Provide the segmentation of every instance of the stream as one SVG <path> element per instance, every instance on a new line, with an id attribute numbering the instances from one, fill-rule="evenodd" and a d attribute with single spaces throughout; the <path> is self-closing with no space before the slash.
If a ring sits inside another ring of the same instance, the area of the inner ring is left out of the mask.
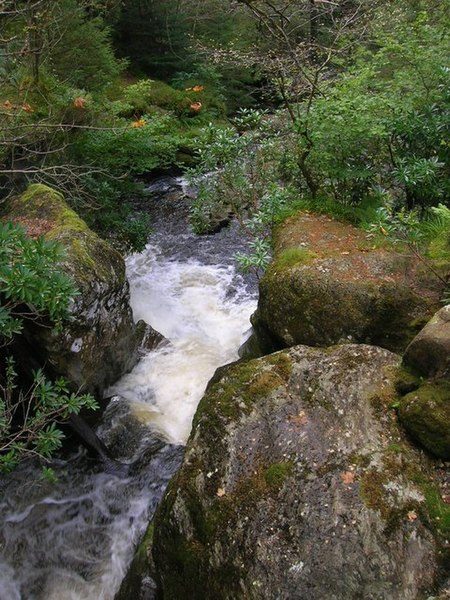
<path id="1" fill-rule="evenodd" d="M 195 236 L 189 229 L 185 183 L 179 178 L 165 177 L 152 182 L 139 205 L 151 214 L 152 231 L 145 251 L 127 257 L 127 269 L 135 320 L 145 319 L 168 340 L 143 357 L 131 373 L 127 374 L 108 391 L 111 400 L 96 431 L 117 460 L 129 466 L 125 478 L 106 472 L 102 464 L 80 448 L 76 453 L 59 457 L 51 465 L 57 478 L 54 482 L 41 478 L 38 464 L 29 461 L 0 482 L 0 600 L 114 600 L 135 550 L 171 478 L 180 463 L 196 407 L 215 368 L 239 358 L 237 351 L 248 335 L 250 315 L 256 307 L 257 281 L 237 272 L 232 254 L 245 251 L 245 242 L 234 224 L 211 236 Z"/>

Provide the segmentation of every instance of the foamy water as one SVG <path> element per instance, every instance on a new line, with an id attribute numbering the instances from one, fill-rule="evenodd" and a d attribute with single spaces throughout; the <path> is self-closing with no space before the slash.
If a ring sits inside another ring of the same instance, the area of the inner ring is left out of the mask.
<path id="1" fill-rule="evenodd" d="M 158 430 L 163 437 L 173 443 L 184 443 L 188 437 L 193 416 L 207 383 L 217 367 L 237 359 L 239 346 L 244 342 L 249 328 L 249 318 L 255 307 L 255 299 L 244 295 L 243 288 L 236 287 L 236 273 L 233 266 L 202 265 L 192 260 L 185 263 L 159 259 L 151 246 L 144 253 L 130 257 L 128 264 L 131 288 L 131 301 L 135 317 L 149 322 L 171 342 L 159 348 L 142 359 L 132 372 L 121 379 L 108 393 L 118 395 L 128 400 L 137 414 Z"/>

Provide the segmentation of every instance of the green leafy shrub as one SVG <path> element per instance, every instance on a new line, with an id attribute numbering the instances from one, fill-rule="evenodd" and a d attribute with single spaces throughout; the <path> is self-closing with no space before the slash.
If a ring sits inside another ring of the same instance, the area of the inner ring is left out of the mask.
<path id="1" fill-rule="evenodd" d="M 71 281 L 60 269 L 58 265 L 62 257 L 62 249 L 57 243 L 42 238 L 30 239 L 20 225 L 0 222 L 0 337 L 3 346 L 7 346 L 22 329 L 24 319 L 48 322 L 60 327 L 69 316 L 68 308 L 71 300 L 77 293 Z M 0 471 L 9 472 L 25 457 L 37 455 L 47 458 L 60 447 L 63 435 L 55 422 L 68 419 L 69 415 L 78 413 L 82 408 L 95 409 L 97 405 L 93 397 L 87 394 L 81 395 L 69 392 L 67 384 L 62 378 L 53 383 L 47 380 L 41 370 L 33 374 L 31 387 L 20 386 L 12 357 L 3 358 L 5 362 L 4 374 L 0 375 Z"/>
<path id="2" fill-rule="evenodd" d="M 0 472 L 10 472 L 25 458 L 37 455 L 45 459 L 49 459 L 55 451 L 61 447 L 64 434 L 57 426 L 57 422 L 67 420 L 71 414 L 77 414 L 83 409 L 95 410 L 99 406 L 90 394 L 81 395 L 69 392 L 68 386 L 64 379 L 60 378 L 53 383 L 47 380 L 41 370 L 34 373 L 32 386 L 25 393 L 21 390 L 17 390 L 18 383 L 13 360 L 9 357 L 6 362 L 6 375 L 4 385 L 0 385 Z"/>
<path id="3" fill-rule="evenodd" d="M 46 240 L 42 237 L 34 240 L 27 236 L 23 227 L 9 223 L 0 223 L 0 334 L 4 340 L 10 340 L 14 334 L 22 330 L 22 319 L 28 315 L 34 319 L 47 316 L 59 327 L 68 316 L 68 305 L 70 300 L 77 292 L 70 279 L 57 267 L 62 255 L 61 247 L 55 242 Z"/>
<path id="4" fill-rule="evenodd" d="M 172 117 L 166 115 L 162 116 L 144 117 L 138 121 L 131 122 L 122 120 L 117 127 L 99 131 L 86 131 L 78 137 L 74 151 L 78 160 L 96 165 L 108 171 L 113 175 L 120 176 L 127 174 L 137 175 L 150 172 L 155 169 L 171 166 L 176 162 L 176 153 L 181 141 L 176 124 Z"/>
<path id="5" fill-rule="evenodd" d="M 398 206 L 425 208 L 448 200 L 450 190 L 449 179 L 450 154 L 445 132 L 448 124 L 450 70 L 446 67 L 449 43 L 449 35 L 442 23 L 430 23 L 427 13 L 421 13 L 413 23 L 402 21 L 396 24 L 391 33 L 378 33 L 373 50 L 361 49 L 354 65 L 346 69 L 338 81 L 329 83 L 323 97 L 316 99 L 310 113 L 310 129 L 311 151 L 308 157 L 308 162 L 323 192 L 332 195 L 338 202 L 355 206 L 371 195 L 377 186 L 390 190 Z M 302 137 L 298 136 L 297 144 L 302 145 Z"/>

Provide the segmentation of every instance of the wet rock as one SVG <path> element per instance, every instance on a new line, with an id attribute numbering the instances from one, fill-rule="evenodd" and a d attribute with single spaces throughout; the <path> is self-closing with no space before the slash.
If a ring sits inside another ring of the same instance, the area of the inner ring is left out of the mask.
<path id="1" fill-rule="evenodd" d="M 129 301 L 129 288 L 125 273 L 125 265 L 121 255 L 91 230 L 65 202 L 61 194 L 44 185 L 31 185 L 23 195 L 11 201 L 7 218 L 16 222 L 37 226 L 30 228 L 50 239 L 58 241 L 64 246 L 66 254 L 61 267 L 71 277 L 79 291 L 70 309 L 72 319 L 61 333 L 27 323 L 26 336 L 39 351 L 41 361 L 46 363 L 56 375 L 62 375 L 84 391 L 94 392 L 101 396 L 105 388 L 134 366 L 138 358 L 139 347 L 145 332 L 145 323 L 138 327 L 134 324 Z"/>
<path id="2" fill-rule="evenodd" d="M 397 367 L 400 358 L 386 350 L 370 346 L 349 344 L 323 350 L 300 346 L 249 362 L 233 364 L 209 387 L 198 408 L 181 469 L 171 483 L 155 518 L 154 555 L 163 598 L 199 600 L 417 600 L 430 594 L 438 577 L 439 545 L 433 533 L 437 515 L 427 498 L 433 484 L 419 461 L 427 460 L 408 444 L 398 426 L 394 409 L 390 408 L 397 395 L 389 374 Z"/>
<path id="3" fill-rule="evenodd" d="M 258 308 L 252 320 L 254 327 L 262 339 L 272 338 L 272 351 L 297 344 L 324 346 L 345 342 L 357 342 L 374 344 L 397 352 L 403 350 L 433 313 L 439 298 L 439 290 L 430 273 L 420 269 L 416 261 L 406 255 L 373 248 L 367 234 L 347 224 L 341 223 L 322 215 L 299 214 L 287 220 L 276 232 L 274 261 L 261 281 Z"/>
<path id="4" fill-rule="evenodd" d="M 417 371 L 426 377 L 450 379 L 450 305 L 447 305 L 437 312 L 417 336 L 413 340 L 406 349 L 404 357 L 404 363 Z"/>
<path id="5" fill-rule="evenodd" d="M 128 571 L 114 600 L 154 600 L 157 598 L 156 591 L 156 584 L 154 578 L 154 565 L 151 552 L 153 540 L 153 523 L 150 523 L 144 537 L 137 550 Z"/>
<path id="6" fill-rule="evenodd" d="M 139 320 L 136 326 L 138 328 L 143 328 L 143 335 L 142 340 L 140 345 L 143 351 L 147 352 L 153 350 L 163 343 L 169 343 L 169 341 L 159 332 L 145 322 L 146 321 Z"/>

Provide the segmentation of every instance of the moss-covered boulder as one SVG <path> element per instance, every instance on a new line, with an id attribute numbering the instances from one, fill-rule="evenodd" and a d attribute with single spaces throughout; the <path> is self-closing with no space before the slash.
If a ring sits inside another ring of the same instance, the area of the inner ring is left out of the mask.
<path id="1" fill-rule="evenodd" d="M 434 313 L 439 297 L 439 292 L 429 273 L 423 270 L 412 257 L 379 248 L 372 248 L 373 243 L 365 233 L 348 224 L 338 222 L 326 216 L 301 213 L 284 222 L 275 233 L 274 260 L 260 283 L 260 296 L 257 310 L 253 318 L 253 325 L 267 350 L 300 344 L 322 346 L 351 341 L 375 344 L 394 351 L 403 351 L 423 324 Z"/>
<path id="2" fill-rule="evenodd" d="M 145 323 L 134 324 L 129 301 L 129 288 L 125 273 L 124 260 L 120 254 L 88 228 L 86 224 L 65 202 L 61 194 L 44 185 L 30 185 L 25 193 L 10 202 L 5 219 L 22 224 L 31 236 L 45 235 L 46 238 L 60 242 L 66 251 L 61 267 L 72 279 L 79 292 L 70 309 L 72 319 L 61 333 L 31 324 L 27 324 L 25 333 L 40 357 L 56 374 L 63 375 L 77 386 L 100 395 L 104 388 L 133 367 L 138 357 L 138 348 L 146 329 Z"/>
<path id="3" fill-rule="evenodd" d="M 417 336 L 413 340 L 406 349 L 404 357 L 404 363 L 417 371 L 426 377 L 437 378 L 446 378 L 450 380 L 450 305 L 447 305 L 438 311 Z"/>
<path id="4" fill-rule="evenodd" d="M 324 349 L 299 346 L 242 364 L 233 364 L 214 379 L 198 408 L 182 466 L 172 481 L 155 518 L 154 555 L 163 597 L 172 600 L 355 600 L 421 600 L 436 591 L 434 586 L 439 576 L 440 545 L 438 530 L 448 536 L 450 514 L 428 474 L 428 459 L 409 445 L 399 428 L 394 408 L 396 393 L 389 374 L 396 369 L 400 358 L 386 350 L 370 346 L 350 344 Z"/>
<path id="5" fill-rule="evenodd" d="M 406 429 L 426 448 L 435 455 L 450 461 L 450 381 L 440 381 L 432 383 L 428 382 L 403 397 L 399 407 L 399 417 Z"/>
<path id="6" fill-rule="evenodd" d="M 407 432 L 433 454 L 446 460 L 450 460 L 450 304 L 439 310 L 407 347 L 403 359 L 403 368 L 397 381 L 397 388 L 402 396 L 399 405 L 399 417 Z"/>

